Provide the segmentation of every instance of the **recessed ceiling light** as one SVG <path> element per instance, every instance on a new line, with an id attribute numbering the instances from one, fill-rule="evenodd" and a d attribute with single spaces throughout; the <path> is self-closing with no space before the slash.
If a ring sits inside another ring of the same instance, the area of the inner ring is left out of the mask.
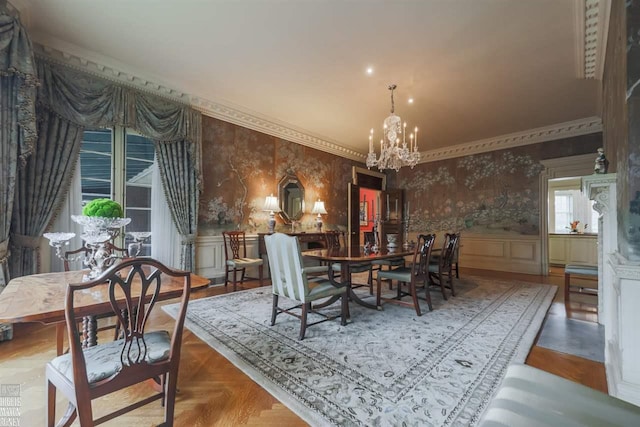
<path id="1" fill-rule="evenodd" d="M 374 70 L 373 71 L 373 67 L 367 67 L 366 71 L 367 75 L 372 75 Z"/>
<path id="2" fill-rule="evenodd" d="M 414 100 L 413 98 L 409 98 L 408 101 L 409 104 L 413 104 Z"/>

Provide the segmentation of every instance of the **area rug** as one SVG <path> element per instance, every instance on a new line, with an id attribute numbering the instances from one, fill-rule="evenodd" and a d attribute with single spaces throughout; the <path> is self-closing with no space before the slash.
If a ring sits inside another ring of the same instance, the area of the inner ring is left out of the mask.
<path id="1" fill-rule="evenodd" d="M 300 322 L 292 316 L 279 315 L 275 326 L 269 326 L 272 301 L 270 287 L 266 287 L 190 301 L 185 326 L 220 353 L 312 426 L 475 426 L 499 384 L 509 363 L 524 362 L 556 291 L 556 286 L 468 277 L 457 281 L 458 295 L 444 301 L 439 291 L 432 292 L 433 311 L 429 312 L 424 303 L 422 316 L 418 317 L 412 308 L 386 303 L 382 311 L 371 310 L 355 304 L 350 304 L 351 320 L 344 328 L 337 320 L 310 326 L 304 341 L 297 340 Z M 176 315 L 176 304 L 163 307 L 172 317 Z M 372 302 L 365 287 L 361 289 L 363 298 Z M 338 304 L 327 309 L 339 311 Z"/>

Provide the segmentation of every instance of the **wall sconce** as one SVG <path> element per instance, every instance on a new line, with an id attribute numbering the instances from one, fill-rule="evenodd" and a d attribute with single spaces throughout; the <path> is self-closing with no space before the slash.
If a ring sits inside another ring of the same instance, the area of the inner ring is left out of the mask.
<path id="1" fill-rule="evenodd" d="M 329 213 L 325 210 L 324 202 L 319 199 L 315 202 L 315 203 L 313 208 L 311 212 L 313 214 L 317 214 L 316 223 L 316 227 L 318 232 L 321 232 L 322 225 L 322 221 L 321 214 L 325 214 Z"/>
<path id="2" fill-rule="evenodd" d="M 275 219 L 275 212 L 280 212 L 280 210 L 277 197 L 272 194 L 266 197 L 265 202 L 263 209 L 265 211 L 269 211 L 268 230 L 269 234 L 274 233 L 275 229 L 276 220 Z"/>

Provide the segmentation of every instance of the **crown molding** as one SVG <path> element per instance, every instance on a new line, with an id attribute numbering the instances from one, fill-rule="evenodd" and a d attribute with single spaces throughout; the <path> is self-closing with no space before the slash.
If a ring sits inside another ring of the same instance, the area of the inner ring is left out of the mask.
<path id="1" fill-rule="evenodd" d="M 591 117 L 539 128 L 471 142 L 452 146 L 445 148 L 421 152 L 421 163 L 426 163 L 441 160 L 499 150 L 566 138 L 600 132 L 602 131 L 602 119 L 598 117 Z"/>
<path id="2" fill-rule="evenodd" d="M 154 79 L 129 70 L 125 71 L 118 65 L 105 65 L 110 61 L 97 59 L 95 54 L 80 54 L 77 48 L 66 46 L 62 48 L 34 42 L 34 49 L 37 55 L 49 61 L 57 63 L 149 93 L 164 97 L 190 106 L 208 116 L 332 154 L 359 162 L 365 163 L 366 154 L 344 147 L 333 141 L 329 141 L 292 126 L 228 104 L 210 100 L 176 90 Z M 498 150 L 593 133 L 602 131 L 602 120 L 598 116 L 582 119 L 476 141 L 456 145 L 445 148 L 421 152 L 421 163 L 425 163 L 452 158 Z"/>
<path id="3" fill-rule="evenodd" d="M 611 5 L 611 0 L 577 0 L 576 11 L 576 42 L 578 45 L 576 49 L 577 57 L 578 71 L 577 69 L 578 78 L 595 79 L 601 80 L 603 75 Z"/>

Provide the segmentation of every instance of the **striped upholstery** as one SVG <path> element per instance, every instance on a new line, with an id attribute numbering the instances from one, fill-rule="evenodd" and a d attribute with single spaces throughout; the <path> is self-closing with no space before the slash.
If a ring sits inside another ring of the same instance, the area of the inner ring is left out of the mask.
<path id="1" fill-rule="evenodd" d="M 265 244 L 268 256 L 272 282 L 272 289 L 274 294 L 282 296 L 304 303 L 328 296 L 340 295 L 345 289 L 334 287 L 327 279 L 315 278 L 310 282 L 306 274 L 318 273 L 320 269 L 326 273 L 328 267 L 304 267 L 299 242 L 296 237 L 280 233 L 276 233 L 265 237 Z M 309 283 L 314 284 L 314 290 L 310 289 Z"/>
<path id="2" fill-rule="evenodd" d="M 243 258 L 238 258 L 236 259 L 231 259 L 226 261 L 226 264 L 232 267 L 239 268 L 244 268 L 258 266 L 263 264 L 263 259 Z"/>
<path id="3" fill-rule="evenodd" d="M 328 316 L 312 307 L 311 303 L 316 300 L 331 297 L 341 300 L 340 318 L 342 326 L 346 325 L 346 320 L 348 316 L 347 286 L 334 286 L 327 277 L 315 276 L 309 279 L 308 274 L 328 273 L 328 266 L 320 266 L 304 267 L 298 238 L 280 233 L 276 233 L 264 237 L 271 273 L 273 300 L 271 326 L 275 324 L 276 316 L 281 313 L 286 313 L 300 318 L 301 324 L 299 336 L 300 340 L 304 339 L 306 327 L 321 322 L 334 319 L 339 316 Z M 283 309 L 278 306 L 279 296 L 282 296 L 300 303 L 294 307 Z M 311 311 L 323 317 L 322 320 L 307 324 L 307 317 Z M 331 300 L 326 303 L 331 304 Z"/>

